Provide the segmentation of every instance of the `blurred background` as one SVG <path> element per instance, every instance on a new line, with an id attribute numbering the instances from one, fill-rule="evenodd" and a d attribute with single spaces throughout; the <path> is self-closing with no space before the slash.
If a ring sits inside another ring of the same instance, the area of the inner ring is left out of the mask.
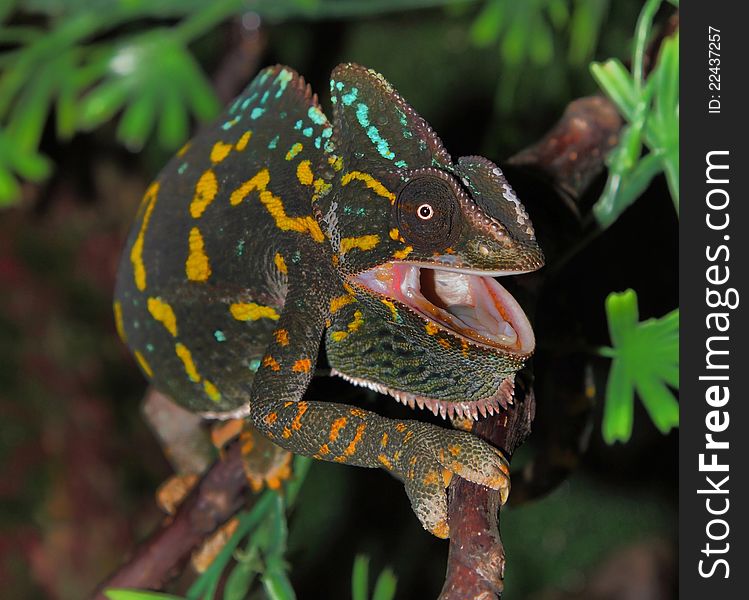
<path id="1" fill-rule="evenodd" d="M 675 107 L 658 102 L 665 66 L 650 87 L 638 88 L 637 30 L 651 43 L 675 12 L 674 3 L 596 0 L 223 0 L 209 3 L 198 0 L 0 0 L 0 473 L 0 578 L 6 599 L 84 598 L 162 518 L 153 495 L 172 470 L 138 410 L 147 384 L 115 332 L 110 302 L 119 254 L 144 189 L 178 147 L 237 94 L 263 66 L 283 62 L 305 76 L 329 112 L 327 75 L 338 62 L 354 61 L 380 71 L 437 132 L 452 155 L 482 154 L 500 164 L 545 136 L 573 99 L 606 92 L 624 117 L 626 149 L 619 147 L 586 189 L 574 197 L 520 169 L 506 171 L 532 218 L 551 265 L 531 284 L 514 289 L 534 314 L 539 350 L 531 369 L 536 379 L 537 417 L 533 435 L 512 462 L 519 469 L 544 461 L 563 466 L 564 475 L 538 487 L 540 496 L 503 509 L 501 527 L 507 557 L 506 598 L 675 598 L 678 414 L 674 398 L 673 355 L 640 362 L 667 364 L 656 374 L 660 393 L 647 393 L 637 379 L 645 370 L 609 332 L 619 319 L 644 320 L 666 328 L 678 305 L 678 208 L 672 163 L 643 164 L 665 138 L 654 128 L 660 124 L 679 140 L 674 124 L 650 115 L 678 114 L 678 78 Z M 288 524 L 289 578 L 299 598 L 349 598 L 354 556 L 365 553 L 375 574 L 389 565 L 398 579 L 396 598 L 436 598 L 444 579 L 448 544 L 425 533 L 412 513 L 402 485 L 384 473 L 314 461 Z M 393 402 L 323 377 L 309 392 L 401 416 Z M 631 94 L 649 94 L 644 112 L 629 111 L 613 80 L 625 73 L 634 82 Z M 657 346 L 634 334 L 628 338 L 651 349 Z M 620 390 L 606 382 L 617 367 Z M 637 295 L 608 296 L 632 288 Z"/>

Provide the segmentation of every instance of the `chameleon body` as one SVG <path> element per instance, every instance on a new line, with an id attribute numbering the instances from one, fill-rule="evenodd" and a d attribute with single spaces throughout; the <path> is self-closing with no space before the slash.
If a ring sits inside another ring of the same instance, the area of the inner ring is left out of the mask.
<path id="1" fill-rule="evenodd" d="M 416 514 L 429 532 L 448 537 L 445 488 L 453 474 L 509 493 L 508 467 L 502 453 L 470 434 L 420 422 L 391 420 L 358 408 L 330 402 L 303 400 L 323 338 L 333 371 L 355 383 L 388 393 L 403 403 L 447 416 L 472 417 L 501 410 L 511 401 L 513 376 L 534 350 L 534 335 L 520 306 L 492 277 L 536 270 L 544 262 L 528 216 L 498 167 L 482 157 L 466 157 L 454 162 L 427 124 L 379 74 L 355 64 L 337 66 L 331 77 L 332 124 L 324 114 L 307 84 L 292 70 L 281 65 L 263 70 L 217 121 L 185 146 L 148 189 L 139 210 L 119 268 L 114 309 L 118 329 L 148 379 L 182 405 L 213 418 L 245 418 L 279 446 L 294 452 L 341 463 L 384 468 L 403 481 Z"/>

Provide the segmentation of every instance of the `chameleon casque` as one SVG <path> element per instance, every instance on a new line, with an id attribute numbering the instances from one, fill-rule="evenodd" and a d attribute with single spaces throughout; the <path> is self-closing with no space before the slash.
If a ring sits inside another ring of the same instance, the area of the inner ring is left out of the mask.
<path id="1" fill-rule="evenodd" d="M 351 63 L 334 69 L 330 83 L 333 121 L 327 119 L 306 82 L 289 67 L 265 68 L 215 123 L 201 133 L 175 156 L 145 193 L 125 249 L 118 274 L 114 312 L 119 331 L 150 381 L 181 405 L 215 419 L 243 418 L 284 449 L 325 460 L 386 469 L 403 481 L 414 510 L 424 527 L 438 537 L 449 537 L 445 488 L 452 474 L 501 491 L 502 502 L 509 492 L 509 466 L 500 451 L 469 433 L 413 420 L 392 420 L 358 408 L 330 402 L 301 400 L 313 373 L 322 337 L 334 374 L 386 394 L 411 407 L 426 408 L 445 417 L 475 417 L 502 410 L 512 399 L 514 374 L 534 351 L 534 333 L 519 304 L 493 277 L 534 271 L 544 264 L 530 220 L 499 168 L 487 159 L 473 156 L 452 160 L 433 131 L 380 74 Z"/>

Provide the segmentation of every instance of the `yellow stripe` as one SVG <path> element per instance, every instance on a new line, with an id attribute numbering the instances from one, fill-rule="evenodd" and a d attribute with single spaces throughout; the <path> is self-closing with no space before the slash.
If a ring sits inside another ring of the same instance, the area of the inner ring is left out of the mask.
<path id="1" fill-rule="evenodd" d="M 314 240 L 319 243 L 323 242 L 325 238 L 316 220 L 312 216 L 289 217 L 286 213 L 281 198 L 276 196 L 266 189 L 270 179 L 268 169 L 263 169 L 244 183 L 231 194 L 229 202 L 233 205 L 238 205 L 245 199 L 248 194 L 255 190 L 259 190 L 259 199 L 273 218 L 278 228 L 285 231 L 295 231 L 301 233 L 309 233 Z"/>
<path id="2" fill-rule="evenodd" d="M 195 366 L 189 349 L 179 342 L 175 346 L 175 351 L 177 355 L 182 361 L 186 372 L 190 380 L 194 382 L 199 382 L 201 378 Z"/>
<path id="3" fill-rule="evenodd" d="M 205 246 L 203 238 L 198 228 L 194 226 L 190 232 L 188 241 L 189 249 L 189 254 L 185 266 L 186 275 L 189 280 L 202 282 L 207 280 L 211 274 L 211 269 L 209 259 L 205 252 Z"/>
<path id="4" fill-rule="evenodd" d="M 120 302 L 116 301 L 113 306 L 114 312 L 116 330 L 120 338 L 123 342 L 127 342 L 126 334 L 124 330 L 123 318 L 122 313 L 122 307 Z"/>
<path id="5" fill-rule="evenodd" d="M 219 141 L 217 141 L 213 146 L 210 155 L 210 160 L 214 163 L 218 163 L 224 160 L 228 156 L 232 149 L 232 145 Z"/>
<path id="6" fill-rule="evenodd" d="M 389 200 L 391 204 L 395 202 L 395 195 L 391 192 L 379 181 L 370 175 L 359 171 L 352 171 L 343 175 L 341 179 L 342 186 L 346 186 L 353 180 L 359 180 L 365 183 L 366 187 L 374 191 L 376 194 Z"/>
<path id="7" fill-rule="evenodd" d="M 153 318 L 162 323 L 172 336 L 177 337 L 177 328 L 176 317 L 170 305 L 159 298 L 150 297 L 147 302 L 147 307 Z"/>
<path id="8" fill-rule="evenodd" d="M 230 311 L 234 319 L 241 321 L 257 320 L 263 318 L 268 318 L 274 320 L 279 320 L 279 315 L 273 307 L 259 305 L 255 303 L 235 303 L 230 306 Z"/>
<path id="9" fill-rule="evenodd" d="M 283 257 L 280 253 L 276 253 L 274 257 L 274 262 L 278 271 L 283 274 L 287 274 L 288 272 L 287 266 Z"/>
<path id="10" fill-rule="evenodd" d="M 303 145 L 298 142 L 292 145 L 292 146 L 285 156 L 285 160 L 290 161 L 303 149 Z"/>
<path id="11" fill-rule="evenodd" d="M 143 199 L 142 204 L 145 208 L 142 222 L 137 236 L 131 250 L 130 257 L 134 272 L 134 279 L 136 286 L 140 291 L 144 291 L 146 287 L 146 271 L 142 256 L 143 251 L 144 239 L 150 219 L 153 210 L 157 199 L 159 188 L 159 182 L 154 182 L 147 190 Z"/>
<path id="12" fill-rule="evenodd" d="M 310 185 L 313 183 L 314 177 L 310 167 L 310 160 L 305 160 L 300 162 L 297 168 L 296 174 L 299 181 L 304 185 Z"/>
<path id="13" fill-rule="evenodd" d="M 242 134 L 242 135 L 235 145 L 235 149 L 238 151 L 243 151 L 247 147 L 248 143 L 252 136 L 252 131 L 249 130 Z"/>
<path id="14" fill-rule="evenodd" d="M 144 357 L 139 351 L 135 351 L 134 354 L 136 360 L 141 368 L 148 378 L 153 378 L 153 372 L 150 366 Z"/>
<path id="15" fill-rule="evenodd" d="M 218 182 L 215 174 L 212 169 L 207 169 L 201 176 L 196 184 L 194 197 L 190 205 L 190 212 L 192 217 L 197 219 L 202 215 L 205 210 L 216 197 L 218 190 Z"/>
<path id="16" fill-rule="evenodd" d="M 353 302 L 355 302 L 355 298 L 348 294 L 336 297 L 330 300 L 330 313 L 334 314 L 343 307 Z"/>
<path id="17" fill-rule="evenodd" d="M 204 389 L 209 398 L 214 402 L 218 403 L 221 399 L 221 395 L 219 391 L 214 384 L 207 380 L 204 380 L 203 383 Z"/>
<path id="18" fill-rule="evenodd" d="M 340 244 L 340 253 L 344 254 L 352 249 L 357 248 L 363 251 L 369 250 L 377 246 L 380 240 L 379 235 L 373 234 L 375 235 L 367 235 L 356 237 L 349 237 L 341 239 Z"/>

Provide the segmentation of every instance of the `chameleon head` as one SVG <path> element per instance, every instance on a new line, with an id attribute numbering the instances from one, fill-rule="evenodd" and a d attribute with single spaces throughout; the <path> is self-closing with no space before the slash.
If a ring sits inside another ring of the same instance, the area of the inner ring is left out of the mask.
<path id="1" fill-rule="evenodd" d="M 332 244 L 336 266 L 361 307 L 357 335 L 343 336 L 328 335 L 328 356 L 336 372 L 353 382 L 385 392 L 411 406 L 425 407 L 442 416 L 476 416 L 496 411 L 512 401 L 513 377 L 536 348 L 532 327 L 520 305 L 494 278 L 533 271 L 543 266 L 543 257 L 528 215 L 500 169 L 486 158 L 471 156 L 452 161 L 431 129 L 400 97 L 392 96 L 398 118 L 381 119 L 383 131 L 367 129 L 367 138 L 381 140 L 388 123 L 399 122 L 403 131 L 392 132 L 389 139 L 421 140 L 416 149 L 402 152 L 403 159 L 384 165 L 362 153 L 350 153 L 342 148 L 344 166 L 339 189 L 328 198 L 328 213 L 322 220 Z M 346 110 L 337 111 L 337 125 L 346 127 Z M 418 150 L 428 150 L 429 160 L 414 158 Z M 400 157 L 394 146 L 391 159 Z"/>

